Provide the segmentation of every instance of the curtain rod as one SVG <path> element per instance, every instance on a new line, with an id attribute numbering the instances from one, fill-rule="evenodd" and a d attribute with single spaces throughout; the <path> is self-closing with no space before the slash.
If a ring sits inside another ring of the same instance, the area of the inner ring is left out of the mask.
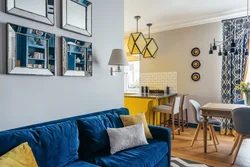
<path id="1" fill-rule="evenodd" d="M 238 19 L 242 18 L 246 18 L 247 20 L 247 16 L 244 16 L 240 17 L 233 18 L 227 19 L 225 19 L 220 22 L 222 22 L 230 20 Z"/>

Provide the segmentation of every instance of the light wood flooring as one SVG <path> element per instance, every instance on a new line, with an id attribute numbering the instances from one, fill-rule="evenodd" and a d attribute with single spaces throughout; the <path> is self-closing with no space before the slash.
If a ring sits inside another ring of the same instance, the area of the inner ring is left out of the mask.
<path id="1" fill-rule="evenodd" d="M 234 137 L 230 136 L 226 136 L 220 135 L 217 131 L 216 133 L 220 143 L 217 147 L 218 147 L 218 152 L 215 152 L 215 149 L 213 144 L 212 141 L 208 141 L 208 153 L 204 154 L 203 143 L 203 131 L 200 132 L 199 136 L 197 141 L 195 142 L 193 147 L 190 147 L 191 142 L 193 136 L 195 132 L 195 128 L 185 128 L 185 132 L 181 132 L 181 135 L 175 135 L 175 140 L 172 140 L 172 156 L 197 162 L 206 164 L 215 167 L 250 167 L 250 140 L 248 139 L 244 140 L 237 158 L 235 165 L 231 165 L 231 160 L 232 162 L 233 155 L 229 155 L 229 153 L 233 145 L 234 141 Z"/>

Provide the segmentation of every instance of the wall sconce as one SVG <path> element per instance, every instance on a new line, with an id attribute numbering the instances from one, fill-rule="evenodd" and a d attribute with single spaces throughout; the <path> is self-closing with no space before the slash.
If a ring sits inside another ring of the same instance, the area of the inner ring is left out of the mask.
<path id="1" fill-rule="evenodd" d="M 122 72 L 121 67 L 122 66 L 126 66 L 130 65 L 128 63 L 127 56 L 126 56 L 124 51 L 121 49 L 113 49 L 108 65 L 115 65 L 119 66 L 117 67 L 117 71 L 116 69 L 115 71 L 113 67 L 111 67 L 111 75 L 114 75 L 116 73 Z"/>

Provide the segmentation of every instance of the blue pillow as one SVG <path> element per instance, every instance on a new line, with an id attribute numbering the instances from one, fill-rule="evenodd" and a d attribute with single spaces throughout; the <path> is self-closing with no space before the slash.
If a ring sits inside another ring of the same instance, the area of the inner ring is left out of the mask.
<path id="1" fill-rule="evenodd" d="M 81 159 L 85 159 L 92 156 L 96 153 L 98 152 L 109 153 L 110 151 L 109 138 L 107 132 L 107 128 L 118 128 L 123 127 L 122 120 L 121 122 L 120 115 L 123 114 L 127 114 L 129 110 L 125 109 L 122 109 L 126 112 L 113 112 L 105 114 L 83 118 L 77 121 L 78 123 L 79 134 L 80 146 L 79 151 L 80 157 Z"/>
<path id="2" fill-rule="evenodd" d="M 55 166 L 59 167 L 64 166 L 75 161 L 75 160 L 79 159 L 78 152 L 79 145 L 78 132 L 78 128 L 75 120 L 71 122 L 69 121 L 67 122 L 63 122 L 61 123 L 48 125 L 35 128 L 16 130 L 9 131 L 5 131 L 0 133 L 0 156 L 22 143 L 27 142 L 31 147 L 37 162 L 39 166 Z"/>

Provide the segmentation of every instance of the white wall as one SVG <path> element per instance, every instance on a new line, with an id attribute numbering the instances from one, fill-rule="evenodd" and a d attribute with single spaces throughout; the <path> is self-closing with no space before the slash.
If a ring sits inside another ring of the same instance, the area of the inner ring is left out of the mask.
<path id="1" fill-rule="evenodd" d="M 110 76 L 108 62 L 111 52 L 113 48 L 123 48 L 124 18 L 124 0 L 90 0 L 93 4 L 93 38 L 87 37 L 75 33 L 69 32 L 60 28 L 61 24 L 61 1 L 55 0 L 56 20 L 55 26 L 51 26 L 18 17 L 4 13 L 5 9 L 5 1 L 1 0 L 0 3 L 0 131 L 3 130 L 31 124 L 72 116 L 114 108 L 123 106 L 123 75 Z M 8 22 L 32 28 L 36 28 L 41 30 L 56 34 L 56 50 L 57 72 L 58 76 L 51 77 L 31 76 L 17 76 L 5 75 L 6 71 L 6 22 Z M 72 37 L 76 39 L 88 41 L 93 43 L 93 55 L 94 59 L 93 70 L 93 77 L 61 77 L 61 53 L 60 36 Z"/>
<path id="2" fill-rule="evenodd" d="M 159 51 L 157 55 L 156 59 L 141 59 L 141 69 L 140 69 L 142 73 L 157 72 L 178 72 L 178 88 L 177 86 L 178 93 L 185 93 L 190 95 L 190 98 L 197 100 L 201 105 L 203 105 L 208 102 L 220 102 L 220 95 L 221 73 L 221 63 L 222 57 L 218 57 L 217 52 L 213 55 L 208 54 L 209 47 L 209 43 L 213 42 L 213 37 L 220 41 L 222 38 L 222 31 L 221 22 L 216 22 L 218 23 L 214 23 L 191 27 L 168 31 L 152 34 L 152 36 L 156 41 L 159 47 Z M 201 79 L 198 83 L 191 80 L 191 74 L 194 72 L 199 72 L 201 75 Z M 196 59 L 200 60 L 201 64 L 200 68 L 196 70 L 191 67 L 191 62 Z M 202 53 L 197 57 L 193 57 L 190 52 L 195 47 L 199 47 Z M 191 108 L 189 108 L 189 120 L 194 121 Z"/>

